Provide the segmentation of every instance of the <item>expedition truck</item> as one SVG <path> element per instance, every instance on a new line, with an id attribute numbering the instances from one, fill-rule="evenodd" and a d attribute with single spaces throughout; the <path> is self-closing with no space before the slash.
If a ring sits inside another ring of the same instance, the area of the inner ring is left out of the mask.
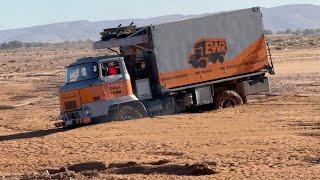
<path id="1" fill-rule="evenodd" d="M 269 83 L 266 73 L 274 74 L 270 52 L 268 48 L 263 30 L 262 14 L 259 8 L 246 9 L 209 15 L 168 23 L 138 27 L 132 24 L 124 27 L 117 27 L 103 30 L 101 40 L 93 44 L 94 49 L 109 49 L 118 55 L 82 58 L 67 67 L 65 81 L 59 91 L 59 95 L 61 107 L 61 122 L 56 126 L 73 126 L 97 121 L 126 120 L 140 118 L 147 116 L 171 114 L 182 112 L 191 109 L 207 106 L 217 108 L 225 108 L 246 103 L 246 96 L 269 91 Z"/>

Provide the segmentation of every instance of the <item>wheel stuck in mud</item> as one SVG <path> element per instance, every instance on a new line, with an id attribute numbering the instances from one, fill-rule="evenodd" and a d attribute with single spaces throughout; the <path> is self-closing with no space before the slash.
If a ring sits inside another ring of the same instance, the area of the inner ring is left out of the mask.
<path id="1" fill-rule="evenodd" d="M 135 119 L 139 119 L 147 116 L 147 112 L 143 109 L 138 106 L 139 107 L 135 107 L 131 105 L 126 105 L 119 107 L 119 109 L 113 112 L 112 113 L 111 118 L 112 120 L 121 121 L 131 120 Z"/>
<path id="2" fill-rule="evenodd" d="M 218 94 L 215 99 L 215 106 L 217 109 L 221 109 L 226 108 L 235 107 L 235 106 L 244 104 L 243 100 L 239 94 L 235 91 L 231 90 L 227 90 Z"/>

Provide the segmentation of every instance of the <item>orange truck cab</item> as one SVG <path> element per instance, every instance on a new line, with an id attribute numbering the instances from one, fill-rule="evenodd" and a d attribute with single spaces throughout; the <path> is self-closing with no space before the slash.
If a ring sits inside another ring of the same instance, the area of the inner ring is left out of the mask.
<path id="1" fill-rule="evenodd" d="M 180 21 L 141 27 L 137 27 L 132 24 L 130 26 L 105 29 L 101 33 L 101 40 L 93 43 L 94 49 L 108 49 L 117 53 L 117 56 L 107 56 L 84 58 L 78 60 L 67 67 L 65 82 L 60 89 L 61 121 L 60 126 L 71 126 L 89 123 L 97 121 L 124 120 L 140 118 L 148 116 L 172 114 L 208 106 L 214 108 L 224 108 L 246 103 L 246 96 L 269 91 L 269 81 L 266 73 L 274 74 L 274 70 L 271 55 L 267 45 L 263 29 L 262 15 L 259 8 L 251 8 L 242 10 L 227 12 Z M 115 48 L 120 50 L 115 52 Z"/>
<path id="2" fill-rule="evenodd" d="M 113 117 L 106 117 L 113 104 L 130 104 L 139 109 L 139 105 L 141 109 L 141 115 L 146 115 L 146 111 L 133 93 L 129 75 L 123 60 L 123 58 L 115 56 L 103 56 L 101 57 L 92 57 L 80 59 L 66 68 L 66 72 L 65 83 L 60 87 L 59 94 L 61 109 L 61 113 L 60 117 L 63 121 L 63 126 L 70 126 L 89 123 L 99 120 L 105 120 Z M 122 118 L 127 118 L 127 119 L 140 117 L 140 115 L 136 117 L 134 113 L 124 114 L 128 117 L 119 117 Z"/>

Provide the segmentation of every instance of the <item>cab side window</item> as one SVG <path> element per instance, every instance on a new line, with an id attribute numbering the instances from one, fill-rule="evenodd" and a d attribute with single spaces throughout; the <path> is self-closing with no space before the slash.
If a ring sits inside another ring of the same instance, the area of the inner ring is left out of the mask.
<path id="1" fill-rule="evenodd" d="M 119 75 L 120 73 L 120 67 L 118 62 L 116 61 L 113 61 L 109 62 L 104 62 L 101 67 L 102 71 L 102 76 L 106 77 L 111 76 Z"/>

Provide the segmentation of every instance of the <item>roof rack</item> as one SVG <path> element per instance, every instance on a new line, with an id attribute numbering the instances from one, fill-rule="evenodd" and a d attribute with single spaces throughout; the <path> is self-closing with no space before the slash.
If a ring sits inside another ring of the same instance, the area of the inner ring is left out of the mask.
<path id="1" fill-rule="evenodd" d="M 126 46 L 134 46 L 141 47 L 138 45 L 142 44 L 150 42 L 149 41 L 149 37 L 147 29 L 147 27 L 138 28 L 131 23 L 130 25 L 125 27 L 121 27 L 121 23 L 118 27 L 114 28 L 104 29 L 104 31 L 100 33 L 101 35 L 101 40 L 97 42 L 94 42 L 93 45 L 94 49 L 103 49 L 108 48 L 106 49 L 112 48 Z"/>

